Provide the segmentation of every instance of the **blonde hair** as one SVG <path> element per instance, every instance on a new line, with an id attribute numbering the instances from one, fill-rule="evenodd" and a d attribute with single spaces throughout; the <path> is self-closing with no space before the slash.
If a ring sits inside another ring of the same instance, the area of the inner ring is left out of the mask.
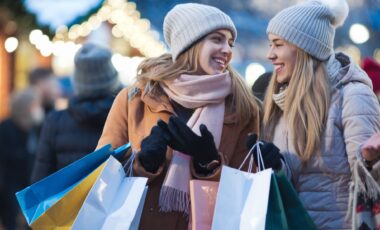
<path id="1" fill-rule="evenodd" d="M 276 82 L 276 77 L 274 73 L 270 82 L 264 102 L 264 114 L 263 118 L 264 136 L 263 138 L 267 140 L 273 140 L 275 128 L 282 114 L 284 114 L 289 130 L 293 135 L 293 145 L 297 154 L 305 164 L 312 156 L 317 151 L 320 146 L 323 133 L 326 125 L 330 100 L 330 91 L 329 80 L 325 70 L 324 64 L 311 56 L 301 49 L 297 48 L 295 68 L 292 74 L 286 93 L 286 97 L 284 111 L 281 111 L 272 99 L 272 95 L 278 92 L 280 84 Z"/>
<path id="2" fill-rule="evenodd" d="M 162 90 L 158 86 L 157 82 L 174 79 L 183 74 L 196 74 L 199 68 L 199 64 L 198 63 L 200 50 L 203 44 L 203 39 L 192 45 L 189 49 L 184 52 L 173 62 L 171 54 L 165 54 L 155 58 L 148 58 L 139 65 L 138 70 L 137 81 L 145 86 L 145 92 L 151 91 L 156 94 L 162 94 Z M 255 99 L 250 89 L 243 80 L 239 74 L 235 71 L 231 65 L 227 65 L 227 70 L 229 71 L 232 81 L 232 94 L 227 99 L 226 108 L 237 112 L 237 122 L 247 122 L 259 116 L 260 108 L 259 104 Z"/>

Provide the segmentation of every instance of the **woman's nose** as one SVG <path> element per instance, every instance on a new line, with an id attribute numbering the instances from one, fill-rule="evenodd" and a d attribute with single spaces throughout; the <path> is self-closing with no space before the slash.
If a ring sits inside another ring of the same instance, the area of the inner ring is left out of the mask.
<path id="1" fill-rule="evenodd" d="M 232 52 L 232 48 L 228 42 L 224 42 L 226 43 L 223 43 L 222 52 L 226 54 L 231 54 Z"/>
<path id="2" fill-rule="evenodd" d="M 274 52 L 273 53 L 273 49 L 271 46 L 266 56 L 267 58 L 267 59 L 271 60 L 275 59 L 276 56 Z"/>

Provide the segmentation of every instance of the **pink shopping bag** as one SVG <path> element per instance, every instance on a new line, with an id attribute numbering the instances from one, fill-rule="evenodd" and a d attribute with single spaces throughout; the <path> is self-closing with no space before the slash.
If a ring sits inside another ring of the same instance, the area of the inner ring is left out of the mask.
<path id="1" fill-rule="evenodd" d="M 191 230 L 210 230 L 211 228 L 215 205 L 219 182 L 202 180 L 190 180 L 190 189 L 191 211 Z"/>

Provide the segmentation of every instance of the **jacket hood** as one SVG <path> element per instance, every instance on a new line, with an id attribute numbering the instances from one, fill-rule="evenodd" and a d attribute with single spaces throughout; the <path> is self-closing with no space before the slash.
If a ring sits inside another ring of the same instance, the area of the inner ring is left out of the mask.
<path id="1" fill-rule="evenodd" d="M 341 66 L 341 67 L 332 78 L 332 82 L 335 88 L 339 88 L 343 85 L 345 85 L 351 82 L 360 82 L 364 84 L 369 86 L 371 89 L 373 88 L 372 83 L 370 79 L 364 70 L 363 70 L 356 64 L 352 58 L 347 55 L 343 53 L 335 53 L 335 58 L 340 62 Z"/>
<path id="2" fill-rule="evenodd" d="M 75 120 L 82 123 L 86 123 L 94 125 L 102 125 L 104 124 L 115 97 L 116 96 L 105 96 L 107 97 L 87 98 L 81 98 L 75 97 L 70 99 L 68 109 L 69 113 L 73 116 Z"/>

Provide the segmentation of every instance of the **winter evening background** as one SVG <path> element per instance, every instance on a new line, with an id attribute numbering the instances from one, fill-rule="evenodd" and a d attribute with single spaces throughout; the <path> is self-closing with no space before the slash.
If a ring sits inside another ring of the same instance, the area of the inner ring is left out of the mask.
<path id="1" fill-rule="evenodd" d="M 175 4 L 188 1 L 164 0 L 83 0 L 79 1 L 67 0 L 23 0 L 1 0 L 0 5 L 0 94 L 0 119 L 6 117 L 9 112 L 7 106 L 11 92 L 26 87 L 28 83 L 27 74 L 33 68 L 40 66 L 47 66 L 52 68 L 60 83 L 64 92 L 62 98 L 57 103 L 57 108 L 65 108 L 65 97 L 71 93 L 70 78 L 73 72 L 73 55 L 86 40 L 99 43 L 109 46 L 114 53 L 112 61 L 119 73 L 121 81 L 126 85 L 131 84 L 134 80 L 137 65 L 146 57 L 157 56 L 167 51 L 162 34 L 162 25 L 164 16 Z M 217 6 L 231 16 L 237 26 L 238 34 L 232 63 L 251 86 L 260 74 L 271 70 L 270 62 L 266 58 L 268 43 L 265 30 L 269 19 L 278 11 L 301 0 L 275 0 L 271 1 L 261 0 L 196 0 L 192 1 Z M 364 57 L 372 57 L 380 62 L 380 0 L 348 0 L 350 12 L 345 24 L 337 30 L 335 40 L 335 47 L 352 55 L 359 65 Z"/>

